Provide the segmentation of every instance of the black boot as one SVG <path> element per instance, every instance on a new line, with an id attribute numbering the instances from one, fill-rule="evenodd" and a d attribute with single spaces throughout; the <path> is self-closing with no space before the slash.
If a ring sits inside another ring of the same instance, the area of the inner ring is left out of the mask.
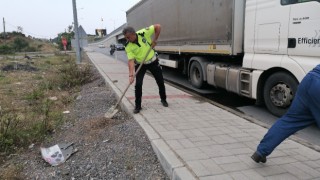
<path id="1" fill-rule="evenodd" d="M 133 112 L 135 114 L 139 113 L 142 108 L 140 107 L 142 106 L 136 106 Z"/>
<path id="2" fill-rule="evenodd" d="M 261 163 L 259 162 L 264 163 L 266 163 L 267 160 L 265 156 L 263 156 L 259 155 L 256 151 L 251 157 L 256 163 Z"/>
<path id="3" fill-rule="evenodd" d="M 161 102 L 164 107 L 168 107 L 168 104 L 166 100 L 161 100 Z"/>

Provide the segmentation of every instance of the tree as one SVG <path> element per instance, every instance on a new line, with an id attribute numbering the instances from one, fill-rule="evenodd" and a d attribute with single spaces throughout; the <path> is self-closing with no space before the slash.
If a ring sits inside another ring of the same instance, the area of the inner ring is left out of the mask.
<path id="1" fill-rule="evenodd" d="M 73 25 L 69 25 L 68 28 L 68 33 L 71 33 L 73 28 Z"/>
<path id="2" fill-rule="evenodd" d="M 17 30 L 18 32 L 23 33 L 23 27 L 19 26 L 18 25 Z"/>

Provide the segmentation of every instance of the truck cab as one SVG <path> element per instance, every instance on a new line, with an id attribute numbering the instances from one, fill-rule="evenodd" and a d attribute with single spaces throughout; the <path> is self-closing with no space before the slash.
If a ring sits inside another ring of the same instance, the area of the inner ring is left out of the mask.
<path id="1" fill-rule="evenodd" d="M 294 97 L 298 84 L 307 73 L 318 64 L 320 64 L 320 0 L 271 0 L 267 1 L 257 0 L 246 0 L 245 33 L 243 68 L 254 70 L 253 74 L 252 91 L 252 98 L 263 100 L 268 109 L 274 114 L 279 116 L 285 113 Z"/>

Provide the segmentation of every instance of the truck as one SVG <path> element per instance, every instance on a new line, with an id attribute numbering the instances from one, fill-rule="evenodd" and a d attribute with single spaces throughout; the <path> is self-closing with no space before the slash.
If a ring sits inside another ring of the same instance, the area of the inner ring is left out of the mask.
<path id="1" fill-rule="evenodd" d="M 304 76 L 318 64 L 320 64 L 320 0 L 160 0 L 141 0 L 126 12 L 127 20 L 127 25 L 139 29 L 155 24 L 160 24 L 162 28 L 156 47 L 160 64 L 168 67 L 187 75 L 193 87 L 199 88 L 208 85 L 250 98 L 255 99 L 257 104 L 264 104 L 271 113 L 277 116 L 283 115 L 290 106 L 299 85 Z"/>

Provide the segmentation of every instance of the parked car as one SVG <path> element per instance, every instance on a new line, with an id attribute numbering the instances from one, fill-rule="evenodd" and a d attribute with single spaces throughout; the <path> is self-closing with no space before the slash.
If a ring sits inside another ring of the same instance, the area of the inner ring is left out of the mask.
<path id="1" fill-rule="evenodd" d="M 105 45 L 103 44 L 99 44 L 98 47 L 101 48 L 105 48 Z"/>
<path id="2" fill-rule="evenodd" d="M 116 50 L 124 50 L 125 48 L 123 44 L 116 44 L 115 47 L 116 45 Z"/>

